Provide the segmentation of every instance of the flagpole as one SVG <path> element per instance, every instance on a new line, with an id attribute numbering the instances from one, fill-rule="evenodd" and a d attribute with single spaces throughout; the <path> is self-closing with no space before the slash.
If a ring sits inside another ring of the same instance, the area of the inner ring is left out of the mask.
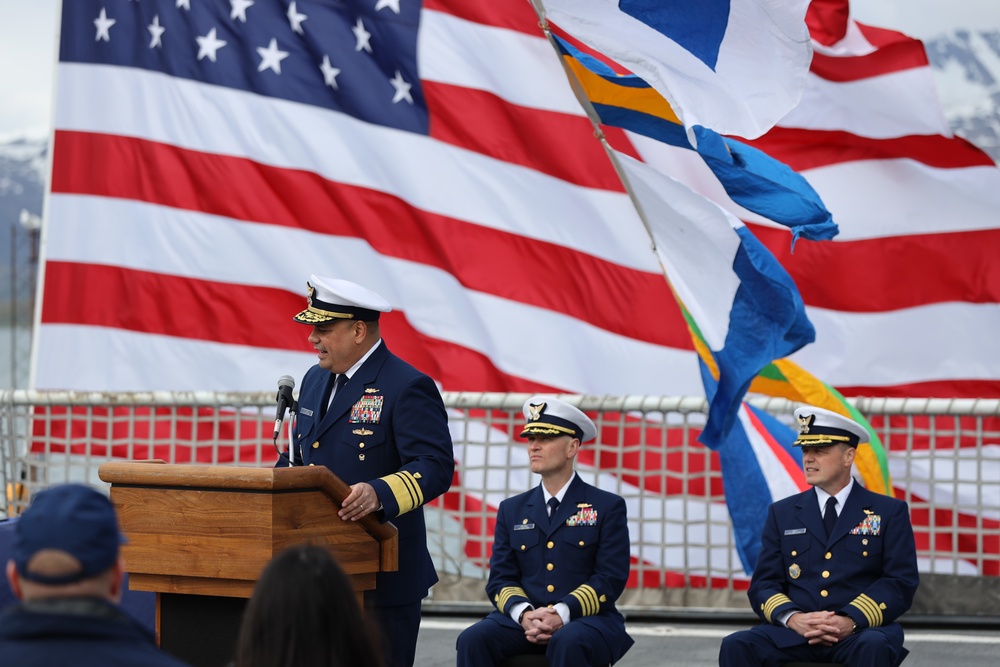
<path id="1" fill-rule="evenodd" d="M 651 244 L 651 248 L 655 255 L 657 248 L 657 244 L 646 214 L 638 198 L 635 194 L 631 183 L 614 150 L 607 141 L 600 123 L 600 118 L 573 71 L 568 66 L 563 58 L 559 55 L 560 51 L 551 32 L 542 0 L 530 0 L 533 7 L 539 19 L 539 25 L 548 41 L 555 51 L 576 98 L 586 113 L 593 127 L 595 137 L 602 145 L 619 178 L 623 185 L 647 233 Z M 669 277 L 663 264 L 659 262 L 663 275 L 670 286 Z"/>

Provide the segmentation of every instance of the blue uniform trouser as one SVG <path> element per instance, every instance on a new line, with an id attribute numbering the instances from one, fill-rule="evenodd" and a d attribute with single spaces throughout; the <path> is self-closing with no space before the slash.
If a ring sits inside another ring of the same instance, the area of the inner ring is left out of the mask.
<path id="1" fill-rule="evenodd" d="M 547 644 L 541 645 L 531 643 L 525 638 L 523 629 L 518 626 L 502 624 L 488 618 L 471 626 L 462 632 L 457 641 L 457 667 L 484 667 L 495 666 L 511 656 L 534 653 L 546 655 L 550 667 L 581 667 L 595 665 L 607 665 L 611 663 L 611 653 L 603 637 L 586 624 L 571 622 L 557 630 Z"/>
<path id="2" fill-rule="evenodd" d="M 831 662 L 860 667 L 894 667 L 900 664 L 909 652 L 903 646 L 903 631 L 897 623 L 882 627 L 865 629 L 830 646 L 804 643 L 787 646 L 777 646 L 770 635 L 758 627 L 734 633 L 724 638 L 720 648 L 719 659 L 720 667 L 778 666 L 785 662 Z"/>
<path id="3" fill-rule="evenodd" d="M 421 601 L 415 603 L 395 606 L 382 606 L 366 605 L 365 612 L 374 614 L 375 620 L 381 635 L 381 647 L 384 664 L 388 667 L 413 667 L 421 615 Z"/>

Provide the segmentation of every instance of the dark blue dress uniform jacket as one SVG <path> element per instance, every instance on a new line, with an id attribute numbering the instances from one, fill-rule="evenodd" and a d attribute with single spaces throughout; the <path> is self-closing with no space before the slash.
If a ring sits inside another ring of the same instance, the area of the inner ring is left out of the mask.
<path id="1" fill-rule="evenodd" d="M 860 629 L 891 624 L 910 607 L 919 581 L 913 532 L 905 502 L 869 491 L 856 482 L 830 535 L 827 539 L 814 488 L 771 505 L 762 535 L 762 547 L 748 592 L 752 609 L 766 622 L 773 625 L 784 612 L 795 609 L 805 612 L 827 610 L 850 616 Z M 776 625 L 762 626 L 778 647 L 795 645 L 807 641 L 791 629 Z"/>
<path id="2" fill-rule="evenodd" d="M 604 637 L 616 663 L 633 643 L 625 629 L 623 618 L 614 605 L 624 589 L 631 569 L 626 505 L 621 497 L 589 485 L 576 476 L 568 488 L 560 505 L 550 521 L 541 486 L 501 502 L 498 511 L 490 574 L 486 590 L 496 609 L 487 617 L 501 624 L 518 627 L 508 613 L 518 602 L 529 602 L 535 609 L 563 602 L 569 607 L 571 622 L 587 624 Z"/>
<path id="3" fill-rule="evenodd" d="M 132 667 L 140 665 L 151 667 L 185 667 L 185 663 L 157 648 L 153 634 L 109 602 L 95 598 L 76 598 L 68 600 L 47 600 L 9 606 L 0 616 L 0 665 L 14 667 L 50 667 L 54 665 L 70 665 L 84 667 Z"/>
<path id="4" fill-rule="evenodd" d="M 299 409 L 294 434 L 297 464 L 326 466 L 346 483 L 369 482 L 384 507 L 378 515 L 381 522 L 392 521 L 399 533 L 399 570 L 377 575 L 376 589 L 365 594 L 378 607 L 419 602 L 438 579 L 426 545 L 426 529 L 422 506 L 446 491 L 451 486 L 454 470 L 453 447 L 443 403 L 437 387 L 430 378 L 388 351 L 384 340 L 338 392 L 322 420 L 321 404 L 329 394 L 326 386 L 334 381 L 334 374 L 314 365 L 305 375 L 300 392 Z"/>

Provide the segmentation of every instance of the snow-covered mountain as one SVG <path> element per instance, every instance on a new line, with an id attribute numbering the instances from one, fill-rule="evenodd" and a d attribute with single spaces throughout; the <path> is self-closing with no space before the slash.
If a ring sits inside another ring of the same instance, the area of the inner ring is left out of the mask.
<path id="1" fill-rule="evenodd" d="M 995 162 L 1000 162 L 1000 30 L 961 30 L 924 40 L 929 58 L 934 68 L 945 114 L 956 133 L 972 142 L 990 155 Z"/>
<path id="2" fill-rule="evenodd" d="M 44 190 L 45 171 L 47 167 L 47 149 L 45 140 L 32 140 L 21 139 L 14 141 L 0 144 L 0 207 L 13 205 L 15 201 L 23 197 L 26 203 L 33 203 L 27 209 L 35 214 L 41 214 L 41 197 Z M 6 213 L 6 208 L 0 208 L 0 214 Z"/>

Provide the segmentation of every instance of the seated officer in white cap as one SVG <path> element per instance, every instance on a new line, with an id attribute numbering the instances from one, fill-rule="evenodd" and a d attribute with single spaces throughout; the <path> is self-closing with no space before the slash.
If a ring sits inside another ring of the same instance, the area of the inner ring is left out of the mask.
<path id="1" fill-rule="evenodd" d="M 752 609 L 765 623 L 724 638 L 719 657 L 720 666 L 775 665 L 788 661 L 813 661 L 877 667 L 897 666 L 909 652 L 903 647 L 903 632 L 896 619 L 909 609 L 919 582 L 914 538 L 906 502 L 866 490 L 850 475 L 858 446 L 869 442 L 868 430 L 854 421 L 834 412 L 806 405 L 794 411 L 799 433 L 794 445 L 802 448 L 802 463 L 807 482 L 815 488 L 771 504 L 762 535 L 762 544 L 748 593 Z"/>
<path id="2" fill-rule="evenodd" d="M 427 548 L 423 506 L 449 489 L 454 471 L 453 447 L 441 394 L 432 379 L 391 353 L 380 336 L 379 315 L 391 310 L 389 303 L 376 293 L 353 282 L 312 275 L 308 282 L 308 306 L 293 319 L 311 327 L 308 339 L 317 352 L 318 363 L 305 374 L 298 399 L 298 412 L 290 455 L 296 465 L 324 465 L 352 487 L 339 515 L 345 520 L 355 520 L 374 512 L 381 522 L 392 521 L 398 530 L 399 571 L 378 573 L 375 590 L 365 592 L 365 607 L 373 612 L 383 635 L 383 653 L 389 667 L 413 665 L 423 599 L 438 578 Z"/>
<path id="3" fill-rule="evenodd" d="M 540 486 L 501 502 L 498 511 L 486 593 L 496 609 L 483 620 L 464 630 L 457 640 L 458 667 L 483 667 L 499 664 L 511 656 L 534 653 L 546 655 L 550 667 L 575 667 L 616 663 L 633 643 L 614 603 L 624 590 L 631 565 L 625 500 L 584 482 L 572 468 L 581 444 L 596 437 L 596 426 L 581 410 L 553 396 L 533 396 L 522 408 L 527 422 L 520 436 L 527 437 L 530 469 L 541 476 Z"/>
<path id="4" fill-rule="evenodd" d="M 20 602 L 0 613 L 0 665 L 33 667 L 53 665 L 183 667 L 184 663 L 157 648 L 153 634 L 119 609 L 125 571 L 118 551 L 122 539 L 114 507 L 105 495 L 84 485 L 67 484 L 40 491 L 16 523 L 11 560 L 7 563 L 6 572 L 11 589 Z"/>

